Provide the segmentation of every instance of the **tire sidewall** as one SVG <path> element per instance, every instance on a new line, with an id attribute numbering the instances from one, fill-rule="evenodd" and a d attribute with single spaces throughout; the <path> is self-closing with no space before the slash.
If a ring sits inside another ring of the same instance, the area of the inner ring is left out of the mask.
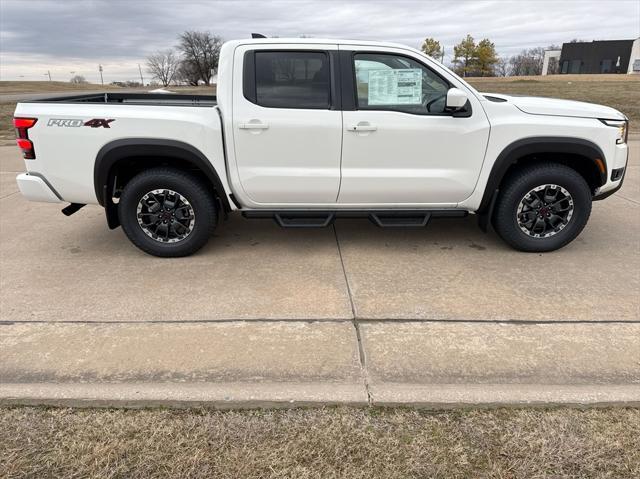
<path id="1" fill-rule="evenodd" d="M 584 179 L 576 172 L 565 167 L 555 167 L 546 171 L 542 168 L 532 170 L 530 175 L 522 178 L 509 186 L 501 200 L 498 213 L 502 228 L 504 229 L 506 219 L 507 234 L 502 237 L 519 250 L 530 251 L 551 251 L 559 248 L 570 242 L 581 232 L 589 218 L 591 210 L 591 192 Z M 517 219 L 517 210 L 520 203 L 526 194 L 535 188 L 545 184 L 554 184 L 562 187 L 567 190 L 573 199 L 574 207 L 573 214 L 568 224 L 559 232 L 551 237 L 543 238 L 535 238 L 528 235 L 520 229 Z"/>
<path id="2" fill-rule="evenodd" d="M 125 186 L 118 205 L 118 213 L 123 230 L 134 244 L 145 252 L 158 256 L 183 256 L 191 254 L 206 243 L 216 222 L 215 205 L 211 197 L 205 193 L 203 185 L 195 178 L 181 172 L 175 173 L 164 170 L 156 173 L 149 171 L 135 177 Z M 194 212 L 195 220 L 191 233 L 183 240 L 173 243 L 163 243 L 155 240 L 146 234 L 137 221 L 137 205 L 144 195 L 155 189 L 170 189 L 180 194 L 189 201 Z"/>

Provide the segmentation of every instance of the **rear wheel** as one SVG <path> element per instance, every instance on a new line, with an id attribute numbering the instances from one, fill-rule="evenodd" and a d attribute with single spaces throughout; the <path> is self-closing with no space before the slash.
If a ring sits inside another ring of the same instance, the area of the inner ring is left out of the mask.
<path id="1" fill-rule="evenodd" d="M 204 246 L 215 229 L 217 216 L 215 200 L 211 192 L 199 178 L 180 170 L 169 168 L 155 168 L 140 173 L 126 184 L 118 204 L 118 212 L 121 224 L 128 238 L 140 249 L 155 256 L 168 257 L 186 256 L 192 254 Z"/>
<path id="2" fill-rule="evenodd" d="M 503 240 L 520 251 L 543 252 L 555 250 L 564 246 L 577 237 L 587 223 L 591 210 L 591 190 L 583 177 L 574 170 L 564 165 L 553 163 L 545 163 L 524 168 L 508 177 L 499 196 L 493 219 L 494 227 Z"/>

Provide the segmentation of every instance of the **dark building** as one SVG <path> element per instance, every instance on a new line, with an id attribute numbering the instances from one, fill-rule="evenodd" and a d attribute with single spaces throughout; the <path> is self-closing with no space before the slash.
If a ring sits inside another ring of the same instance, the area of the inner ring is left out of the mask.
<path id="1" fill-rule="evenodd" d="M 559 65 L 559 72 L 562 74 L 588 74 L 611 73 L 628 73 L 635 40 L 614 40 L 612 41 L 600 41 L 565 43 L 562 46 Z"/>

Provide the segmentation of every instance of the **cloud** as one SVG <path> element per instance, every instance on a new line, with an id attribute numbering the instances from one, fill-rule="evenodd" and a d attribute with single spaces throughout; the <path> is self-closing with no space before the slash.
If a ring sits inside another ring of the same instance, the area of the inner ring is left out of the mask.
<path id="1" fill-rule="evenodd" d="M 0 20 L 0 78 L 5 79 L 18 78 L 41 79 L 48 68 L 66 80 L 72 70 L 94 77 L 98 63 L 104 64 L 106 80 L 131 79 L 138 77 L 137 64 L 153 51 L 174 46 L 179 33 L 187 29 L 210 30 L 227 39 L 248 37 L 251 32 L 260 32 L 269 36 L 296 37 L 303 35 L 318 37 L 364 39 L 391 41 L 418 47 L 425 36 L 435 37 L 443 43 L 449 58 L 455 44 L 469 32 L 477 39 L 490 38 L 501 55 L 511 55 L 524 48 L 557 44 L 576 38 L 588 40 L 634 38 L 640 35 L 640 2 L 633 0 L 514 1 L 506 0 L 480 1 L 347 1 L 315 0 L 285 1 L 249 1 L 111 0 L 24 1 L 2 0 Z"/>

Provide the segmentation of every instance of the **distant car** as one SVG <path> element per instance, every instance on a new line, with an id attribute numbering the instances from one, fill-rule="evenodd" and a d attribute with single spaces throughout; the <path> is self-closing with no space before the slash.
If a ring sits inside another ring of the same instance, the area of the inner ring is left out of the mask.
<path id="1" fill-rule="evenodd" d="M 122 226 L 129 239 L 142 250 L 157 256 L 191 255 L 207 242 L 220 218 L 237 209 L 247 218 L 273 218 L 284 227 L 328 226 L 337 217 L 367 217 L 380 226 L 424 226 L 432 218 L 477 215 L 483 230 L 490 222 L 505 242 L 522 251 L 551 251 L 566 245 L 580 233 L 589 218 L 592 200 L 605 198 L 621 187 L 627 161 L 628 118 L 612 108 L 580 102 L 480 93 L 438 62 L 411 48 L 384 43 L 306 39 L 257 39 L 230 41 L 221 48 L 217 96 L 105 93 L 18 103 L 14 122 L 28 172 L 16 177 L 22 194 L 32 201 L 71 202 L 63 211 L 70 215 L 86 203 L 104 206 L 109 227 Z"/>

